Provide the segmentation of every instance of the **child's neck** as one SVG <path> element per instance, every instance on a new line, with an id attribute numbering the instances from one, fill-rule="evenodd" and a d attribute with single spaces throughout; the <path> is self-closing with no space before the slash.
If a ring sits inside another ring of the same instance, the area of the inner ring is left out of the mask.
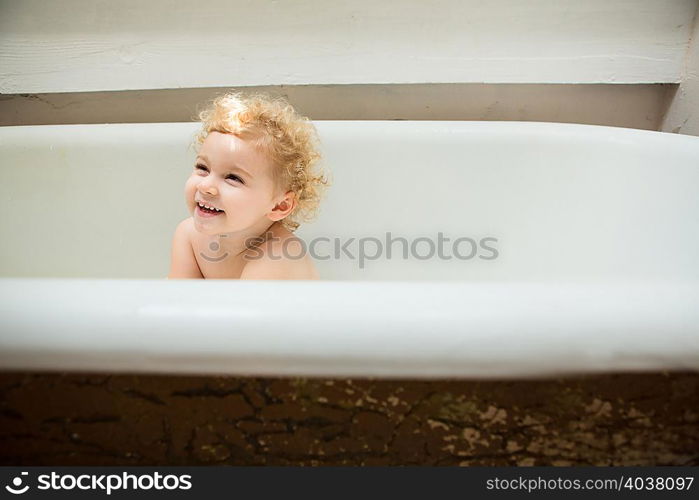
<path id="1" fill-rule="evenodd" d="M 235 257 L 239 256 L 249 249 L 259 245 L 268 239 L 279 223 L 266 220 L 257 225 L 242 231 L 230 232 L 212 236 L 219 244 L 220 248 L 225 250 Z"/>

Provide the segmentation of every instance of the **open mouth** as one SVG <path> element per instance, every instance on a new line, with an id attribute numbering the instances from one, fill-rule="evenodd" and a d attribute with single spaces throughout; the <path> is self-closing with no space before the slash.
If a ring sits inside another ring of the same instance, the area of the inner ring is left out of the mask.
<path id="1" fill-rule="evenodd" d="M 197 210 L 198 210 L 200 214 L 207 215 L 216 215 L 225 213 L 224 210 L 209 206 L 201 203 L 202 202 L 197 202 Z"/>

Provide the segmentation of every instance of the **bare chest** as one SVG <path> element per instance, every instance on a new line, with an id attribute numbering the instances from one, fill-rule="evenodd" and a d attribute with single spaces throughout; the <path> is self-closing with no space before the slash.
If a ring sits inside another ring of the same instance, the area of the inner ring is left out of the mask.
<path id="1" fill-rule="evenodd" d="M 206 241 L 196 240 L 192 242 L 192 248 L 199 268 L 204 278 L 209 279 L 239 279 L 247 261 L 240 255 L 234 255 L 215 241 Z"/>

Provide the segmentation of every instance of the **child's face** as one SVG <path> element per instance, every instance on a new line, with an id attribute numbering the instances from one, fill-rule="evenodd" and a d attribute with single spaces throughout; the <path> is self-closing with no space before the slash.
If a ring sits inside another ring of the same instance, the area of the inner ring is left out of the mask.
<path id="1" fill-rule="evenodd" d="M 215 132 L 211 132 L 205 140 L 197 157 L 195 167 L 185 186 L 185 198 L 197 231 L 211 235 L 240 231 L 271 223 L 269 216 L 275 205 L 275 188 L 272 176 L 273 165 L 266 155 L 248 142 L 234 135 Z M 197 201 L 213 207 L 224 211 L 212 213 L 199 207 Z"/>

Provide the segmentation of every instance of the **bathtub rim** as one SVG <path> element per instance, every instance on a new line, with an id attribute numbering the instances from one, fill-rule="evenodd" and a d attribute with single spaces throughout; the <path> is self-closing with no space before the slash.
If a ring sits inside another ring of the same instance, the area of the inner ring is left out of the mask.
<path id="1" fill-rule="evenodd" d="M 0 337 L 0 371 L 19 370 L 222 375 L 411 378 L 464 378 L 539 377 L 617 372 L 699 370 L 699 284 L 583 284 L 338 281 L 139 280 L 116 279 L 0 278 L 3 315 Z M 277 299 L 289 292 L 315 292 L 321 306 L 344 308 L 344 315 L 288 308 L 270 314 L 259 304 Z M 33 314 L 30 306 L 38 297 L 57 292 L 73 298 L 46 309 L 43 315 Z M 252 292 L 236 311 L 230 299 L 219 292 L 232 286 Z M 172 301 L 181 304 L 211 292 L 179 315 Z M 238 330 L 217 331 L 220 319 L 237 321 Z M 462 300 L 478 305 L 470 310 L 457 310 Z M 380 306 L 368 314 L 362 308 L 379 301 Z M 119 300 L 108 303 L 116 290 L 122 292 Z M 194 324 L 205 334 L 191 337 Z M 56 333 L 47 343 L 47 325 Z M 472 321 L 469 331 L 463 329 L 466 321 Z"/>

